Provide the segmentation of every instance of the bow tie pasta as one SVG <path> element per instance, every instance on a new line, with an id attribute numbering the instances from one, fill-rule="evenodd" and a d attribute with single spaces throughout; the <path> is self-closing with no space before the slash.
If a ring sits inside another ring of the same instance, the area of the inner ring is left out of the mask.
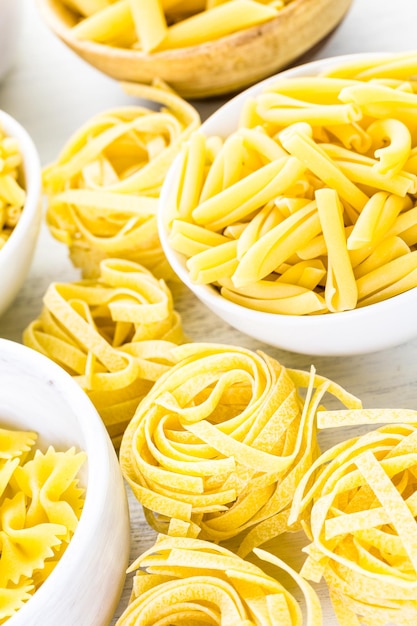
<path id="1" fill-rule="evenodd" d="M 84 503 L 84 490 L 78 486 L 78 473 L 86 458 L 86 454 L 71 448 L 65 451 L 57 451 L 51 446 L 44 452 L 34 448 L 37 437 L 36 433 L 0 428 L 0 624 L 6 623 L 32 596 L 53 570 L 64 553 L 76 529 Z"/>

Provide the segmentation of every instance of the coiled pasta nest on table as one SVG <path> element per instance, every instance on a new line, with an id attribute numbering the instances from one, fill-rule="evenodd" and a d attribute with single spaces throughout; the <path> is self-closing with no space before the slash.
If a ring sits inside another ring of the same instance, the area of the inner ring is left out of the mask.
<path id="1" fill-rule="evenodd" d="M 315 415 L 324 393 L 329 392 L 351 407 L 360 407 L 360 402 L 333 382 L 314 373 L 287 369 L 268 355 L 233 346 L 195 343 L 182 345 L 171 351 L 178 363 L 159 379 L 138 407 L 124 434 L 120 450 L 120 460 L 123 473 L 143 507 L 148 522 L 159 532 L 207 539 L 218 543 L 239 536 L 239 553 L 242 557 L 255 547 L 289 529 L 288 514 L 296 486 L 319 453 L 316 435 Z"/>
<path id="2" fill-rule="evenodd" d="M 322 626 L 322 616 L 319 601 L 312 587 L 293 570 L 276 557 L 263 550 L 256 550 L 256 555 L 263 561 L 290 574 L 303 593 L 307 609 L 305 622 L 299 604 L 285 587 L 257 566 L 237 556 L 232 552 L 206 541 L 159 536 L 154 546 L 141 555 L 130 567 L 130 572 L 140 567 L 135 575 L 130 603 L 117 622 L 117 626 L 125 626 L 136 624 L 143 626 L 189 626 L 199 624 L 253 626 L 260 624 L 275 626 Z"/>
<path id="3" fill-rule="evenodd" d="M 156 380 L 175 363 L 170 353 L 171 349 L 185 340 L 180 317 L 173 307 L 171 292 L 162 279 L 157 279 L 145 268 L 131 261 L 116 259 L 106 259 L 100 262 L 100 276 L 94 279 L 85 279 L 71 283 L 51 283 L 43 298 L 44 305 L 40 316 L 25 329 L 23 336 L 24 343 L 49 357 L 60 365 L 74 377 L 95 405 L 116 447 L 118 447 L 125 428 L 134 413 L 138 403 L 148 392 Z"/>
<path id="4" fill-rule="evenodd" d="M 387 410 L 387 421 L 398 422 L 383 426 L 366 434 L 340 443 L 323 453 L 303 478 L 296 492 L 290 520 L 301 520 L 311 542 L 305 549 L 308 556 L 300 573 L 305 577 L 317 582 L 323 577 L 327 584 L 338 621 L 341 626 L 382 626 L 393 623 L 399 626 L 410 626 L 417 621 L 417 510 L 416 502 L 417 474 L 417 412 L 408 417 L 415 424 L 399 423 L 394 411 Z"/>
<path id="5" fill-rule="evenodd" d="M 160 246 L 157 228 L 157 216 L 159 193 L 166 173 L 182 143 L 200 124 L 199 115 L 195 109 L 161 83 L 150 86 L 133 85 L 126 83 L 125 88 L 131 94 L 146 101 L 143 105 L 125 106 L 99 113 L 85 123 L 67 142 L 56 161 L 44 168 L 43 182 L 48 201 L 46 216 L 47 225 L 55 238 L 68 245 L 73 264 L 81 268 L 84 277 L 95 277 L 99 272 L 99 262 L 104 258 L 122 258 L 135 261 L 150 269 L 156 277 L 172 278 L 173 274 Z"/>

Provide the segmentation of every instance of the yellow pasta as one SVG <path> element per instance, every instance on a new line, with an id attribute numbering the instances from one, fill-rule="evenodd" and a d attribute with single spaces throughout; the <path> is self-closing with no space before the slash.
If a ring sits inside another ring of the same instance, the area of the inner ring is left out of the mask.
<path id="1" fill-rule="evenodd" d="M 195 109 L 161 84 L 152 87 L 125 84 L 125 88 L 134 96 L 159 106 L 129 106 L 101 113 L 93 117 L 69 139 L 55 162 L 45 167 L 43 173 L 44 188 L 48 198 L 46 221 L 53 236 L 68 245 L 73 263 L 82 269 L 84 277 L 97 277 L 100 261 L 105 258 L 116 257 L 135 261 L 148 268 L 158 277 L 172 278 L 173 274 L 160 245 L 157 229 L 157 213 L 159 194 L 164 177 L 181 144 L 200 124 L 199 115 Z"/>
<path id="2" fill-rule="evenodd" d="M 160 535 L 152 547 L 135 560 L 128 570 L 136 571 L 129 605 L 117 622 L 117 626 L 127 626 L 131 624 L 180 624 L 187 626 L 194 624 L 238 624 L 242 626 L 251 626 L 255 624 L 270 624 L 274 626 L 322 626 L 322 612 L 318 598 L 312 587 L 291 568 L 275 556 L 263 550 L 254 550 L 262 567 L 266 562 L 291 576 L 303 594 L 307 610 L 304 620 L 297 601 L 278 580 L 265 573 L 261 567 L 244 560 L 230 551 L 203 540 L 177 538 Z"/>
<path id="3" fill-rule="evenodd" d="M 155 278 L 147 269 L 133 262 L 119 259 L 108 259 L 100 262 L 100 276 L 96 279 L 87 279 L 67 284 L 51 283 L 44 296 L 44 306 L 40 316 L 27 327 L 23 334 L 23 340 L 26 345 L 46 355 L 70 373 L 86 392 L 99 412 L 115 446 L 119 446 L 125 427 L 133 415 L 140 399 L 144 397 L 155 382 L 174 362 L 171 352 L 172 348 L 185 340 L 179 315 L 174 309 L 171 293 L 164 282 Z"/>
<path id="4" fill-rule="evenodd" d="M 86 458 L 85 453 L 71 448 L 63 452 L 57 451 L 51 446 L 44 453 L 35 448 L 37 433 L 0 428 L 0 624 L 6 623 L 32 596 L 52 571 L 64 553 L 76 529 L 84 503 L 84 490 L 78 486 L 78 473 Z"/>
<path id="5" fill-rule="evenodd" d="M 255 547 L 289 529 L 287 522 L 290 505 L 296 485 L 318 454 L 314 417 L 325 392 L 330 392 L 349 408 L 360 407 L 360 401 L 329 380 L 312 373 L 286 369 L 269 356 L 238 347 L 196 343 L 179 346 L 172 351 L 177 363 L 160 378 L 139 405 L 122 438 L 120 457 L 122 472 L 144 509 L 147 520 L 157 531 L 219 542 L 240 536 L 239 554 L 244 557 Z"/>
<path id="6" fill-rule="evenodd" d="M 26 193 L 22 179 L 22 157 L 18 142 L 15 138 L 7 136 L 0 124 L 0 250 L 8 240 L 19 220 L 23 209 L 26 197 Z"/>
<path id="7" fill-rule="evenodd" d="M 417 130 L 414 111 L 417 101 L 417 85 L 413 78 L 417 63 L 417 54 L 388 55 L 369 61 L 340 67 L 319 76 L 277 78 L 244 104 L 236 130 L 224 138 L 214 154 L 207 148 L 215 137 L 194 133 L 184 146 L 165 215 L 165 221 L 171 246 L 183 256 L 193 282 L 212 285 L 225 298 L 250 309 L 286 315 L 326 314 L 351 310 L 387 299 L 417 286 L 415 260 L 417 245 L 416 209 L 417 191 Z M 197 182 L 192 191 L 182 183 L 190 177 Z M 193 149 L 192 165 L 186 156 Z M 286 289 L 277 286 L 285 282 Z"/>
<path id="8" fill-rule="evenodd" d="M 150 53 L 202 44 L 246 29 L 273 19 L 290 0 L 191 0 L 62 0 L 66 5 L 74 11 L 78 20 L 72 30 L 75 37 L 118 47 L 134 48 Z"/>
<path id="9" fill-rule="evenodd" d="M 364 625 L 383 626 L 389 622 L 404 626 L 414 623 L 417 617 L 416 589 L 417 585 L 417 542 L 416 457 L 417 411 L 376 409 L 372 410 L 334 411 L 319 413 L 318 423 L 321 428 L 365 424 L 387 424 L 363 435 L 337 444 L 322 454 L 303 477 L 295 493 L 290 519 L 294 523 L 301 520 L 311 543 L 305 548 L 307 558 L 300 573 L 307 578 L 318 582 L 323 576 L 329 589 L 336 615 L 341 626 Z"/>

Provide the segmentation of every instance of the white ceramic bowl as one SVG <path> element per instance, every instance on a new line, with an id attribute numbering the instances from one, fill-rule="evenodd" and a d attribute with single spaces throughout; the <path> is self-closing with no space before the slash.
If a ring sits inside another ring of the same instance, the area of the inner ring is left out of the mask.
<path id="1" fill-rule="evenodd" d="M 28 274 L 30 268 L 38 237 L 42 215 L 41 192 L 41 166 L 39 156 L 33 141 L 21 124 L 4 111 L 0 110 L 0 124 L 7 135 L 18 140 L 23 159 L 23 170 L 24 184 L 27 194 L 25 205 L 20 218 L 9 239 L 0 251 L 0 273 L 1 277 L 0 302 L 0 316 L 12 304 Z"/>
<path id="2" fill-rule="evenodd" d="M 160 195 L 159 224 L 159 233 L 162 246 L 169 262 L 177 275 L 211 311 L 238 330 L 267 344 L 300 354 L 331 356 L 341 356 L 374 352 L 401 344 L 417 336 L 417 288 L 380 303 L 346 312 L 307 316 L 282 315 L 254 311 L 236 304 L 224 298 L 212 286 L 198 285 L 191 282 L 185 262 L 185 257 L 172 249 L 169 243 L 164 207 L 169 205 L 168 198 L 179 168 L 179 157 L 176 158 L 167 175 Z M 294 77 L 316 75 L 332 66 L 358 59 L 384 56 L 371 54 L 363 55 L 357 54 L 316 61 L 288 70 L 261 82 L 238 95 L 216 111 L 201 127 L 201 131 L 208 136 L 212 135 L 227 136 L 236 130 L 240 112 L 247 99 L 260 93 L 264 86 L 274 82 L 278 76 Z"/>
<path id="3" fill-rule="evenodd" d="M 117 457 L 108 435 L 98 414 L 89 399 L 69 374 L 46 357 L 27 347 L 5 339 L 0 339 L 0 423 L 1 427 L 33 430 L 40 434 L 36 446 L 44 450 L 51 444 L 57 449 L 66 449 L 72 446 L 87 452 L 87 463 L 83 467 L 80 483 L 86 489 L 84 507 L 77 527 L 69 546 L 53 572 L 25 605 L 7 622 L 8 626 L 108 626 L 116 608 L 124 582 L 129 550 L 129 519 L 126 495 Z"/>

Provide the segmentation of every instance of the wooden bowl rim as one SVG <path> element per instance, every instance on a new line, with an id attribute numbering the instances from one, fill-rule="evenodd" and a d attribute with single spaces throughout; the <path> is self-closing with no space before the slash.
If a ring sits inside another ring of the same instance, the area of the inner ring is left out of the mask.
<path id="1" fill-rule="evenodd" d="M 292 14 L 295 14 L 308 4 L 313 7 L 317 4 L 324 5 L 330 5 L 336 2 L 345 6 L 340 18 L 336 21 L 335 26 L 339 23 L 354 0 L 292 0 L 281 9 L 277 16 L 267 21 L 224 36 L 214 40 L 191 46 L 147 53 L 129 48 L 114 47 L 94 41 L 77 39 L 71 35 L 71 28 L 65 24 L 53 7 L 58 3 L 54 0 L 36 0 L 45 21 L 54 32 L 68 44 L 75 48 L 94 54 L 104 56 L 111 56 L 116 59 L 135 60 L 149 63 L 166 60 L 181 59 L 189 57 L 204 56 L 209 50 L 211 55 L 217 50 L 222 51 L 226 48 L 237 48 L 246 44 L 252 40 L 274 31 L 278 30 L 281 22 L 286 25 L 292 21 Z M 69 14 L 76 15 L 73 11 L 63 5 L 62 10 Z"/>

